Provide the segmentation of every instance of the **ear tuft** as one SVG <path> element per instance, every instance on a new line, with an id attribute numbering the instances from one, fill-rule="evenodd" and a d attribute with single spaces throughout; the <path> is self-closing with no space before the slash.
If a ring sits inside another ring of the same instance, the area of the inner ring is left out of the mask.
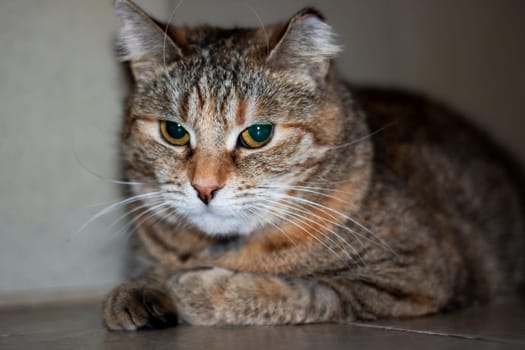
<path id="1" fill-rule="evenodd" d="M 326 23 L 323 15 L 315 9 L 311 8 L 305 8 L 294 16 L 285 26 L 281 32 L 275 34 L 279 37 L 274 40 L 275 44 L 267 59 L 269 63 L 280 68 L 296 70 L 301 70 L 317 80 L 324 79 L 329 70 L 330 62 L 341 51 L 341 47 L 337 44 L 335 39 L 336 35 L 330 26 Z"/>

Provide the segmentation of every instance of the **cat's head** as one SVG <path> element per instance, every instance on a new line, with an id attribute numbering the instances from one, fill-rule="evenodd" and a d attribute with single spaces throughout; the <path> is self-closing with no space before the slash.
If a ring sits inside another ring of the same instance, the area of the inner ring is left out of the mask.
<path id="1" fill-rule="evenodd" d="M 166 220 L 187 222 L 208 234 L 249 234 L 260 228 L 291 219 L 282 208 L 297 207 L 295 215 L 299 215 L 305 201 L 316 200 L 316 189 L 341 180 L 342 157 L 336 146 L 348 140 L 351 125 L 331 69 L 331 60 L 340 50 L 334 41 L 334 33 L 318 12 L 312 9 L 304 9 L 285 23 L 264 28 L 227 30 L 206 26 L 191 28 L 161 25 L 128 0 L 116 0 L 115 6 L 120 22 L 117 49 L 120 60 L 128 62 L 134 79 L 134 89 L 124 123 L 123 154 L 127 178 L 140 184 L 133 186 L 133 194 L 143 194 L 152 215 L 160 215 Z M 159 192 L 148 197 L 148 192 Z"/>

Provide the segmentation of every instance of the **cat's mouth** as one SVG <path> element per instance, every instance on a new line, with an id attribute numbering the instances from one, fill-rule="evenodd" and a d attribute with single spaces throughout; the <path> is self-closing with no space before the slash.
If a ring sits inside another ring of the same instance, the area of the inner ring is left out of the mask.
<path id="1" fill-rule="evenodd" d="M 194 202 L 185 208 L 182 213 L 190 223 L 204 233 L 210 235 L 250 235 L 260 224 L 252 214 L 240 207 L 238 209 L 235 204 L 228 205 L 224 204 L 214 203 L 213 202 L 208 205 L 201 205 Z"/>
<path id="2" fill-rule="evenodd" d="M 168 204 L 179 217 L 184 217 L 185 221 L 204 233 L 211 236 L 222 235 L 232 236 L 233 235 L 247 235 L 251 234 L 258 229 L 265 225 L 261 222 L 263 215 L 255 213 L 257 209 L 251 201 L 246 202 L 246 197 L 242 197 L 244 201 L 240 202 L 234 196 L 227 193 L 220 193 L 210 201 L 206 203 L 196 195 L 194 189 L 188 187 L 183 198 L 173 195 L 168 195 L 166 199 Z"/>
<path id="3" fill-rule="evenodd" d="M 192 215 L 188 215 L 188 220 L 200 230 L 209 235 L 247 235 L 253 232 L 256 226 L 249 220 L 238 215 L 226 215 L 218 213 L 211 208 L 206 208 L 205 211 L 200 214 Z"/>

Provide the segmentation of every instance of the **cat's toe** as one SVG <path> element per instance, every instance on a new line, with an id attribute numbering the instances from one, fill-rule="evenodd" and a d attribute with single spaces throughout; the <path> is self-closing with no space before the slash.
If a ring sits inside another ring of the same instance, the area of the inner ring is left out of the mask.
<path id="1" fill-rule="evenodd" d="M 130 283 L 121 285 L 111 292 L 106 300 L 104 308 L 104 320 L 108 329 L 113 330 L 123 330 L 132 331 L 142 329 L 156 329 L 169 327 L 177 324 L 177 315 L 175 306 L 169 295 L 160 288 L 151 287 L 143 283 Z"/>

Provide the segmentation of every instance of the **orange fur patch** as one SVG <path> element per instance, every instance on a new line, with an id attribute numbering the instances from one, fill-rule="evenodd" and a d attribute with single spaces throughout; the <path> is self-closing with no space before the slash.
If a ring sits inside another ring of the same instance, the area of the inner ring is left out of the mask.
<path id="1" fill-rule="evenodd" d="M 243 271 L 275 273 L 284 273 L 295 268 L 299 262 L 295 260 L 292 250 L 299 249 L 304 250 L 321 245 L 320 241 L 327 242 L 326 236 L 337 243 L 338 239 L 329 230 L 337 232 L 337 224 L 344 224 L 344 218 L 338 218 L 336 212 L 349 213 L 348 207 L 353 205 L 359 196 L 353 181 L 349 181 L 336 188 L 330 198 L 325 198 L 317 203 L 332 209 L 335 211 L 327 211 L 317 207 L 307 206 L 302 207 L 310 212 L 310 214 L 300 213 L 307 218 L 295 218 L 294 223 L 285 223 L 280 226 L 280 230 L 275 227 L 271 227 L 265 231 L 256 233 L 238 251 L 227 254 L 218 261 L 218 265 L 224 268 Z"/>
<path id="2" fill-rule="evenodd" d="M 247 101 L 243 99 L 239 101 L 238 107 L 236 113 L 236 121 L 237 125 L 243 125 L 245 121 L 247 105 Z"/>

